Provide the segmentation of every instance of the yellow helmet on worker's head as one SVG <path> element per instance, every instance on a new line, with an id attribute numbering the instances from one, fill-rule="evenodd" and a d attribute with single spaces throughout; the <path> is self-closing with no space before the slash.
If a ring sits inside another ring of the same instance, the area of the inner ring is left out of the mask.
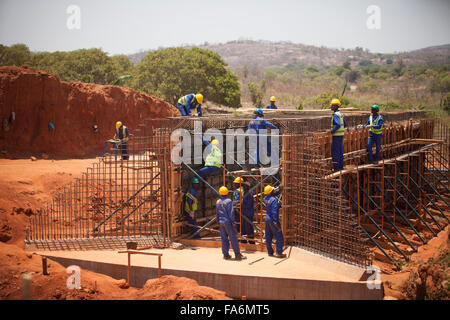
<path id="1" fill-rule="evenodd" d="M 264 194 L 267 195 L 271 194 L 274 189 L 275 188 L 270 185 L 267 185 L 264 189 Z"/>
<path id="2" fill-rule="evenodd" d="M 330 107 L 334 105 L 336 105 L 341 106 L 341 103 L 339 99 L 335 98 L 330 102 Z"/>
<path id="3" fill-rule="evenodd" d="M 117 129 L 121 127 L 122 126 L 122 122 L 121 121 L 117 121 L 116 123 L 116 127 Z"/>
<path id="4" fill-rule="evenodd" d="M 270 101 L 275 102 L 276 100 L 275 96 L 271 96 L 270 99 Z"/>
<path id="5" fill-rule="evenodd" d="M 203 95 L 199 93 L 195 95 L 195 97 L 198 103 L 201 104 L 202 104 L 203 100 Z"/>
<path id="6" fill-rule="evenodd" d="M 244 181 L 242 177 L 238 177 L 232 182 L 237 183 L 243 183 Z"/>
<path id="7" fill-rule="evenodd" d="M 220 195 L 224 196 L 228 195 L 229 191 L 228 191 L 227 187 L 223 186 L 221 187 L 220 187 L 219 191 Z"/>
<path id="8" fill-rule="evenodd" d="M 213 139 L 211 142 L 211 144 L 216 145 L 216 146 L 219 145 L 219 141 L 217 139 Z"/>

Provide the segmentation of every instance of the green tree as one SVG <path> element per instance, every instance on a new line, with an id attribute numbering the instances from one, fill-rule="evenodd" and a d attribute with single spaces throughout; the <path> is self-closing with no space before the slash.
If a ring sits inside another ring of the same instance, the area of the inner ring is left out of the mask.
<path id="1" fill-rule="evenodd" d="M 253 104 L 256 108 L 260 108 L 264 105 L 262 103 L 263 93 L 258 85 L 258 84 L 251 82 L 247 84 L 250 92 L 251 99 Z"/>
<path id="2" fill-rule="evenodd" d="M 25 44 L 15 44 L 9 47 L 7 46 L 0 45 L 0 65 L 11 65 L 20 66 L 28 64 L 31 62 L 32 54 L 29 49 Z"/>
<path id="3" fill-rule="evenodd" d="M 349 61 L 347 61 L 343 63 L 342 67 L 348 70 L 352 69 L 351 68 L 350 65 L 351 65 Z"/>
<path id="4" fill-rule="evenodd" d="M 435 77 L 431 80 L 430 85 L 430 91 L 433 93 L 438 93 L 440 96 L 440 104 L 441 108 L 443 106 L 444 98 L 450 91 L 450 74 L 446 72 L 441 72 Z"/>
<path id="5" fill-rule="evenodd" d="M 205 99 L 224 105 L 232 107 L 240 107 L 240 89 L 238 79 L 232 72 L 227 69 L 227 65 L 218 54 L 208 50 L 197 48 L 188 49 L 182 48 L 168 48 L 151 52 L 135 66 L 133 74 L 133 87 L 137 89 L 162 98 L 175 105 L 181 96 L 191 93 L 202 93 Z"/>

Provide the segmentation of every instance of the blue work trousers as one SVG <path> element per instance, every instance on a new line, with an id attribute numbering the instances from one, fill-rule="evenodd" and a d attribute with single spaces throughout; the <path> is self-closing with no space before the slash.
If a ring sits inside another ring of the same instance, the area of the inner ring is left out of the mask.
<path id="1" fill-rule="evenodd" d="M 382 134 L 376 134 L 370 133 L 367 146 L 368 159 L 371 161 L 373 160 L 373 150 L 372 150 L 374 143 L 376 146 L 375 161 L 379 161 L 380 160 L 380 156 L 382 139 Z"/>
<path id="2" fill-rule="evenodd" d="M 269 255 L 273 255 L 272 240 L 275 236 L 276 242 L 276 254 L 282 254 L 284 243 L 283 235 L 281 229 L 278 225 L 270 221 L 266 221 L 265 226 L 265 235 L 267 251 Z"/>
<path id="3" fill-rule="evenodd" d="M 186 110 L 186 107 L 179 103 L 177 103 L 177 106 L 182 116 L 189 116 L 191 114 L 190 111 Z"/>
<path id="4" fill-rule="evenodd" d="M 343 144 L 343 136 L 332 136 L 332 151 L 331 149 L 332 155 L 333 169 L 335 170 L 339 170 L 343 169 L 344 165 Z"/>
<path id="5" fill-rule="evenodd" d="M 202 168 L 196 173 L 205 180 L 213 173 L 219 170 L 221 168 L 214 166 L 206 166 Z"/>
<path id="6" fill-rule="evenodd" d="M 184 213 L 187 219 L 188 224 L 195 226 L 197 226 L 197 222 L 194 213 L 194 218 L 192 218 L 188 212 L 184 211 Z M 199 228 L 191 227 L 190 226 L 191 230 L 191 234 L 194 234 L 198 229 Z M 197 235 L 192 238 L 194 239 L 200 239 L 201 237 L 198 233 Z"/>
<path id="7" fill-rule="evenodd" d="M 240 254 L 240 250 L 238 241 L 237 237 L 237 233 L 233 226 L 231 222 L 227 222 L 223 223 L 219 223 L 221 239 L 222 247 L 222 251 L 223 255 L 228 255 L 230 245 L 229 242 L 230 240 L 231 244 L 231 245 L 236 256 Z"/>

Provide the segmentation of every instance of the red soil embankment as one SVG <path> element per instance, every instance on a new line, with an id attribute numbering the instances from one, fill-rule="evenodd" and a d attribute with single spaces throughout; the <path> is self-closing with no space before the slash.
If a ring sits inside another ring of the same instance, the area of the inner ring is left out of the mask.
<path id="1" fill-rule="evenodd" d="M 0 151 L 8 156 L 26 156 L 35 155 L 39 157 L 43 154 L 55 157 L 79 157 L 100 156 L 103 151 L 104 142 L 114 136 L 116 121 L 120 120 L 129 128 L 132 133 L 145 118 L 161 118 L 180 115 L 178 110 L 170 104 L 158 98 L 125 87 L 77 82 L 61 82 L 58 77 L 49 73 L 29 68 L 9 66 L 0 68 L 0 116 L 2 121 L 9 118 L 12 112 L 16 113 L 14 123 L 8 123 L 9 130 L 0 129 Z M 49 120 L 56 126 L 54 131 L 49 129 Z M 98 133 L 93 130 L 93 125 L 98 125 Z"/>

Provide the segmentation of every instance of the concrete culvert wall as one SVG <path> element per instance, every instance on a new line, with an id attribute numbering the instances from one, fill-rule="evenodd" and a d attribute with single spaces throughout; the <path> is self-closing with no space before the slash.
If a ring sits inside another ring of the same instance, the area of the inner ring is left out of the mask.
<path id="1" fill-rule="evenodd" d="M 46 154 L 52 157 L 81 157 L 98 156 L 102 154 L 104 141 L 114 136 L 115 122 L 120 120 L 130 129 L 131 133 L 135 132 L 139 125 L 145 118 L 161 118 L 180 115 L 177 109 L 170 104 L 158 98 L 125 87 L 75 82 L 63 82 L 55 75 L 42 71 L 21 67 L 0 67 L 0 113 L 2 124 L 0 132 L 0 149 L 3 155 L 17 157 L 34 155 L 38 157 Z M 54 124 L 55 129 L 51 130 L 49 125 L 50 121 Z M 14 122 L 10 119 L 13 112 L 15 116 Z M 98 126 L 98 132 L 94 130 L 93 125 Z"/>

